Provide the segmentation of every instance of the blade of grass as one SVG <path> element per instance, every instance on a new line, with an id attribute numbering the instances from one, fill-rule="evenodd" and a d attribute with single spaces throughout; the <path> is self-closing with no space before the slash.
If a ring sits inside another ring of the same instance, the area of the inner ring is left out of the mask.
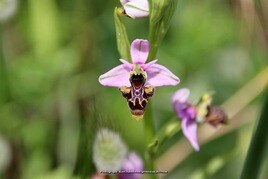
<path id="1" fill-rule="evenodd" d="M 247 179 L 258 178 L 258 176 L 260 172 L 260 170 L 265 158 L 265 154 L 268 142 L 268 132 L 267 128 L 268 124 L 268 87 L 266 90 L 266 99 L 264 103 L 262 111 L 258 123 L 257 121 L 256 129 L 253 134 L 248 152 L 244 165 L 241 176 L 241 179 Z"/>

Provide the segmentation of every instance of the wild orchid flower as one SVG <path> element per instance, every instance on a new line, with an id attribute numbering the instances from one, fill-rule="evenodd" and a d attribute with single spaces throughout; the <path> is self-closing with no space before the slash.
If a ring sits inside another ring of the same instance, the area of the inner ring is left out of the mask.
<path id="1" fill-rule="evenodd" d="M 134 19 L 136 18 L 140 18 L 149 16 L 149 5 L 147 0 L 120 0 L 121 3 L 124 9 L 126 14 L 130 17 Z"/>
<path id="2" fill-rule="evenodd" d="M 119 175 L 119 179 L 141 179 L 142 177 L 141 170 L 142 172 L 144 168 L 142 159 L 134 152 L 131 152 L 126 159 L 123 164 L 121 171 L 125 171 L 130 173 L 123 174 L 125 173 L 120 173 Z"/>
<path id="3" fill-rule="evenodd" d="M 199 151 L 199 146 L 197 136 L 197 131 L 198 123 L 205 123 L 205 122 L 215 127 L 216 127 L 220 124 L 226 124 L 227 120 L 227 116 L 221 108 L 217 106 L 211 106 L 211 102 L 212 100 L 210 95 L 208 94 L 204 94 L 199 102 L 195 105 L 191 104 L 187 101 L 190 94 L 190 93 L 189 89 L 183 88 L 174 93 L 172 97 L 172 103 L 176 113 L 181 120 L 183 133 L 185 136 L 189 141 L 196 151 Z"/>
<path id="4" fill-rule="evenodd" d="M 182 126 L 182 130 L 185 136 L 189 141 L 192 145 L 196 151 L 199 151 L 199 146 L 197 138 L 197 128 L 196 113 L 196 109 L 192 105 L 187 102 L 187 100 L 190 94 L 190 92 L 188 89 L 184 88 L 179 90 L 172 96 L 172 101 L 175 111 L 180 119 L 181 119 Z"/>
<path id="5" fill-rule="evenodd" d="M 130 51 L 131 55 L 132 63 L 127 62 L 126 60 L 121 59 L 119 60 L 123 63 L 112 69 L 99 77 L 99 81 L 103 86 L 117 87 L 119 88 L 123 96 L 127 99 L 129 107 L 133 116 L 138 120 L 142 118 L 149 98 L 154 94 L 155 87 L 170 85 L 177 85 L 180 79 L 165 67 L 161 65 L 156 63 L 158 60 L 154 60 L 148 63 L 145 63 L 148 57 L 149 53 L 149 43 L 147 40 L 137 39 L 132 42 Z"/>

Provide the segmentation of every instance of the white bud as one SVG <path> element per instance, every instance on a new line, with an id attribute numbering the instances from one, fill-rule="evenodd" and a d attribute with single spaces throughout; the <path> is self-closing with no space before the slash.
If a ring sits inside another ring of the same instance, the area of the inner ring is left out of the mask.
<path id="1" fill-rule="evenodd" d="M 147 0 L 121 0 L 121 4 L 123 5 L 125 11 L 128 16 L 134 19 L 137 18 L 148 17 L 149 15 L 149 5 Z"/>

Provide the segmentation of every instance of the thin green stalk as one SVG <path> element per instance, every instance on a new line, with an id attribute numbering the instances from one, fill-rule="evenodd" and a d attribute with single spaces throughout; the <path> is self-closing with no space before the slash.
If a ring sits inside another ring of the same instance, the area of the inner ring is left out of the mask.
<path id="1" fill-rule="evenodd" d="M 161 41 L 164 37 L 168 29 L 170 22 L 170 20 L 174 12 L 177 2 L 177 0 L 149 0 L 150 13 L 149 20 L 149 34 L 150 50 L 149 54 L 148 61 L 155 59 L 158 49 L 159 45 Z M 152 113 L 151 105 L 149 104 L 147 108 L 147 110 L 145 114 L 144 125 L 145 132 L 147 144 L 146 161 L 147 170 L 154 170 L 155 168 L 154 164 L 155 154 L 158 148 L 158 139 L 156 138 L 153 118 Z M 153 174 L 149 176 L 152 178 L 156 178 L 156 174 Z M 162 138 L 161 137 L 161 142 L 166 139 L 164 138 L 166 137 Z"/>
<path id="2" fill-rule="evenodd" d="M 165 142 L 166 141 L 173 137 L 173 136 L 179 132 L 181 128 L 180 123 L 178 120 L 179 119 L 171 119 L 166 125 L 162 127 L 162 129 L 156 133 L 154 138 L 153 138 L 149 144 L 148 148 L 148 152 L 154 157 L 157 157 L 158 155 L 158 151 L 159 149 Z"/>
<path id="3" fill-rule="evenodd" d="M 146 170 L 153 170 L 155 169 L 154 162 L 154 157 L 153 153 L 151 153 L 149 149 L 152 144 L 151 143 L 153 140 L 155 135 L 154 120 L 153 122 L 152 108 L 151 104 L 148 104 L 146 112 L 144 118 L 144 127 L 146 139 L 147 146 L 147 150 L 145 154 L 146 164 Z M 153 174 L 152 173 L 151 178 L 156 178 L 156 175 Z"/>
<path id="4" fill-rule="evenodd" d="M 146 141 L 147 145 L 149 146 L 153 140 L 155 135 L 155 132 L 153 119 L 152 112 L 152 108 L 151 104 L 148 104 L 144 118 L 144 126 Z"/>
<path id="5" fill-rule="evenodd" d="M 247 179 L 258 178 L 263 161 L 264 163 L 266 149 L 268 145 L 268 132 L 267 128 L 268 124 L 268 88 L 266 88 L 266 99 L 264 103 L 260 118 L 257 124 L 257 126 L 252 138 L 251 141 L 247 156 L 245 161 L 241 176 L 241 179 Z"/>
<path id="6" fill-rule="evenodd" d="M 152 107 L 150 103 L 149 103 L 147 107 L 146 112 L 144 118 L 144 122 L 145 134 L 147 143 L 150 143 L 153 139 L 155 135 L 154 123 L 153 122 Z"/>
<path id="7" fill-rule="evenodd" d="M 6 103 L 9 99 L 10 101 L 10 94 L 8 78 L 8 73 L 6 63 L 4 56 L 3 47 L 3 28 L 1 24 L 0 29 L 0 83 L 1 81 L 0 90 L 0 105 Z"/>

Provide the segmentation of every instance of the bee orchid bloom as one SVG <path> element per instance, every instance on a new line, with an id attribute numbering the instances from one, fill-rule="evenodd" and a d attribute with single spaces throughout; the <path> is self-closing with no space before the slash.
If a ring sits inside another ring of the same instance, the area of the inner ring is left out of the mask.
<path id="1" fill-rule="evenodd" d="M 176 76 L 169 70 L 165 67 L 156 63 L 158 60 L 154 60 L 148 63 L 145 63 L 148 57 L 149 53 L 149 43 L 147 40 L 137 39 L 132 42 L 130 51 L 132 63 L 127 62 L 126 60 L 121 59 L 119 60 L 123 63 L 112 69 L 99 77 L 99 81 L 102 85 L 107 86 L 114 87 L 118 87 L 123 95 L 127 100 L 133 116 L 135 117 L 142 118 L 147 103 L 149 98 L 153 95 L 155 87 L 170 85 L 174 86 L 179 83 L 179 78 Z"/>
<path id="2" fill-rule="evenodd" d="M 199 151 L 199 146 L 197 138 L 197 127 L 198 125 L 196 119 L 196 115 L 197 113 L 195 107 L 188 103 L 187 100 L 190 94 L 190 92 L 188 89 L 184 88 L 179 90 L 172 96 L 172 103 L 174 107 L 176 113 L 181 120 L 182 125 L 182 129 L 183 133 L 185 136 L 189 141 L 196 151 Z"/>
<path id="3" fill-rule="evenodd" d="M 149 16 L 149 5 L 147 0 L 120 0 L 121 3 L 125 11 L 128 16 L 134 19 L 136 18 L 140 18 Z"/>

